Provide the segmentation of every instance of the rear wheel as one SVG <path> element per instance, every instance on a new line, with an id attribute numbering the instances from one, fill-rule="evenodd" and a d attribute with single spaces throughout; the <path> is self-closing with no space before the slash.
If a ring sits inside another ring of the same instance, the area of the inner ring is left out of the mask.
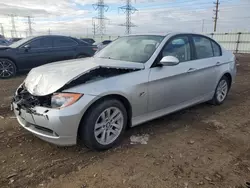
<path id="1" fill-rule="evenodd" d="M 105 150 L 110 148 L 116 145 L 120 141 L 123 134 L 125 130 L 127 123 L 127 113 L 125 108 L 122 103 L 118 100 L 114 99 L 109 99 L 99 103 L 95 105 L 89 110 L 80 127 L 79 132 L 79 136 L 80 142 L 89 148 L 96 150 Z"/>
<path id="2" fill-rule="evenodd" d="M 212 100 L 212 104 L 217 105 L 218 105 L 222 104 L 225 100 L 227 96 L 229 89 L 229 81 L 227 77 L 225 76 L 223 76 L 220 80 L 216 88 L 216 90 L 214 96 Z"/>
<path id="3" fill-rule="evenodd" d="M 8 59 L 0 58 L 0 78 L 5 79 L 12 77 L 16 75 L 16 66 L 13 61 L 12 61 Z"/>

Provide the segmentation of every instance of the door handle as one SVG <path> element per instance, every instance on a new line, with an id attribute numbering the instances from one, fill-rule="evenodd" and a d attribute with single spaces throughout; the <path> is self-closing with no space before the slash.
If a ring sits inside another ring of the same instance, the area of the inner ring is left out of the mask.
<path id="1" fill-rule="evenodd" d="M 217 61 L 216 66 L 218 66 L 222 63 L 218 62 Z"/>
<path id="2" fill-rule="evenodd" d="M 198 69 L 193 68 L 189 68 L 187 72 L 188 73 L 190 73 L 197 70 Z"/>

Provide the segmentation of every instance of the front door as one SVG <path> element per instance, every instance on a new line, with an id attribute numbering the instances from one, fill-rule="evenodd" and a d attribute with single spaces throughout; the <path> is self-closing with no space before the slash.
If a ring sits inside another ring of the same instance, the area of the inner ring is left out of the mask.
<path id="1" fill-rule="evenodd" d="M 148 93 L 149 91 L 148 111 L 151 112 L 158 111 L 163 109 L 170 108 L 180 107 L 185 104 L 197 97 L 196 88 L 199 88 L 201 86 L 199 74 L 196 70 L 194 64 L 191 41 L 190 37 L 187 35 L 177 35 L 169 40 L 166 44 L 161 53 L 159 59 L 165 56 L 173 56 L 179 59 L 180 63 L 178 65 L 172 66 L 152 67 L 150 73 L 149 78 Z"/>
<path id="2" fill-rule="evenodd" d="M 48 63 L 53 55 L 51 51 L 50 50 L 52 47 L 52 42 L 49 38 L 43 37 L 39 38 L 37 38 L 24 44 L 24 45 L 19 48 L 17 54 L 20 67 L 23 67 L 23 69 L 29 69 Z M 28 44 L 29 48 L 25 48 Z"/>

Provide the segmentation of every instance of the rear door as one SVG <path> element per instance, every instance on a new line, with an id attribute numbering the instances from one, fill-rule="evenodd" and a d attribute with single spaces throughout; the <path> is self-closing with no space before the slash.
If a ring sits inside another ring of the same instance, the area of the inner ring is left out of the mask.
<path id="1" fill-rule="evenodd" d="M 68 37 L 59 36 L 55 36 L 54 38 L 53 36 L 53 48 L 52 50 L 54 55 L 53 57 L 53 61 L 58 61 L 72 59 L 76 57 L 77 53 L 77 49 L 78 43 L 72 39 Z"/>
<path id="2" fill-rule="evenodd" d="M 214 91 L 217 84 L 218 76 L 217 72 L 217 68 L 220 64 L 222 60 L 221 52 L 220 48 L 214 41 L 207 37 L 199 35 L 192 35 L 192 38 L 195 54 L 196 61 L 193 61 L 192 66 L 195 67 L 197 73 L 198 73 L 200 81 L 204 82 L 203 83 L 202 87 L 196 90 L 199 96 L 204 96 L 210 94 L 212 97 Z"/>

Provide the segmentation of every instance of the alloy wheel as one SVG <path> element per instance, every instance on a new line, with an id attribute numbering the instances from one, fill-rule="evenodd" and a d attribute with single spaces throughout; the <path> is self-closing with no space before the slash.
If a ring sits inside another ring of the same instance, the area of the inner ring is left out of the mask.
<path id="1" fill-rule="evenodd" d="M 228 89 L 228 84 L 226 80 L 224 79 L 223 79 L 219 82 L 216 93 L 216 97 L 219 102 L 223 102 L 225 99 L 227 95 Z"/>
<path id="2" fill-rule="evenodd" d="M 0 60 L 0 77 L 5 78 L 11 77 L 15 72 L 15 68 L 12 63 L 11 61 L 4 59 L 5 60 L 1 59 Z"/>
<path id="3" fill-rule="evenodd" d="M 124 118 L 123 114 L 120 109 L 119 109 L 115 107 L 111 107 L 104 110 L 97 119 L 94 129 L 95 138 L 99 144 L 106 145 L 110 144 L 116 140 L 119 136 L 120 135 L 124 125 Z"/>

